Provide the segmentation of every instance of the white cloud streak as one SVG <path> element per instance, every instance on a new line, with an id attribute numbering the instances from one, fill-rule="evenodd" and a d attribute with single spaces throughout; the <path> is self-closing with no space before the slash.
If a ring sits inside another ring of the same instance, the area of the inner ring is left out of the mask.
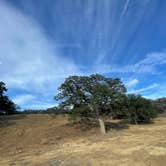
<path id="1" fill-rule="evenodd" d="M 26 109 L 30 109 L 28 108 L 35 109 L 43 109 L 52 107 L 56 106 L 56 103 L 52 101 L 43 100 L 39 100 L 38 97 L 34 96 L 36 95 L 28 94 L 23 94 L 21 95 L 16 95 L 13 99 L 14 103 L 18 105 L 23 105 L 24 107 L 22 108 Z M 32 103 L 31 104 L 29 107 L 28 103 Z"/>
<path id="2" fill-rule="evenodd" d="M 122 12 L 121 17 L 123 17 L 127 11 L 130 1 L 131 0 L 126 0 L 125 4 L 124 5 L 123 11 Z"/>
<path id="3" fill-rule="evenodd" d="M 64 57 L 58 49 L 57 51 L 56 42 L 51 41 L 45 34 L 43 30 L 36 22 L 20 12 L 6 3 L 0 1 L 0 51 L 0 80 L 4 81 L 9 89 L 20 89 L 25 90 L 27 94 L 20 95 L 13 98 L 16 104 L 23 106 L 30 105 L 39 99 L 36 98 L 40 93 L 44 99 L 55 95 L 58 86 L 67 76 L 81 73 L 78 66 L 72 61 Z M 45 106 L 49 106 L 48 102 Z M 27 93 L 33 94 L 33 96 Z"/>
<path id="4" fill-rule="evenodd" d="M 101 64 L 96 67 L 96 65 L 93 69 L 94 72 L 107 73 L 151 73 L 156 74 L 158 73 L 157 68 L 159 65 L 163 65 L 166 64 L 166 52 L 153 52 L 155 53 L 150 53 L 143 59 L 134 64 L 124 66 L 112 65 L 113 66 L 106 64 Z"/>
<path id="5" fill-rule="evenodd" d="M 75 74 L 79 74 L 80 72 L 77 66 L 72 61 L 68 59 L 63 57 L 59 51 L 55 49 L 52 42 L 45 36 L 43 31 L 37 23 L 33 20 L 29 18 L 10 6 L 4 3 L 0 2 L 0 38 L 0 52 L 1 66 L 0 71 L 1 79 L 7 84 L 9 88 L 19 88 L 32 90 L 32 89 L 39 92 L 44 89 L 52 89 L 55 84 L 69 75 Z"/>
<path id="6" fill-rule="evenodd" d="M 35 97 L 35 96 L 29 94 L 26 94 L 22 95 L 16 96 L 13 100 L 15 104 L 20 105 L 24 104 L 36 98 Z"/>
<path id="7" fill-rule="evenodd" d="M 136 93 L 137 94 L 145 92 L 156 88 L 159 86 L 157 83 L 155 83 L 153 84 L 148 86 L 144 88 L 139 89 L 130 91 L 127 93 Z"/>
<path id="8" fill-rule="evenodd" d="M 158 87 L 157 85 L 157 88 L 154 89 L 156 90 L 151 93 L 149 93 L 145 95 L 143 95 L 144 97 L 154 99 L 165 97 L 166 97 L 165 91 L 166 93 L 166 87 L 165 83 L 161 83 Z"/>
<path id="9" fill-rule="evenodd" d="M 131 79 L 125 83 L 128 88 L 135 87 L 138 83 L 139 82 L 138 79 L 134 78 L 135 79 Z"/>
<path id="10" fill-rule="evenodd" d="M 52 103 L 43 102 L 40 102 L 36 103 L 32 103 L 31 105 L 31 109 L 42 109 L 54 107 L 58 104 Z M 25 109 L 28 109 L 30 107 L 25 107 Z"/>

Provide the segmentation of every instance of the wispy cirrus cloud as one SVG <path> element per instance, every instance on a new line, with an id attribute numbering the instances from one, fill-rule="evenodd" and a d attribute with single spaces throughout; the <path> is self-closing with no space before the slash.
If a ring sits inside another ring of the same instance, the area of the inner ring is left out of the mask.
<path id="1" fill-rule="evenodd" d="M 127 0 L 124 5 L 121 15 L 120 19 L 121 18 L 125 15 L 125 14 L 127 11 L 130 1 L 131 0 Z"/>
<path id="2" fill-rule="evenodd" d="M 14 8 L 4 3 L 0 2 L 0 16 L 1 20 L 0 25 L 0 43 L 4 43 L 0 45 L 0 54 L 1 66 L 0 71 L 1 79 L 8 84 L 9 88 L 23 88 L 31 90 L 38 90 L 46 88 L 48 90 L 52 85 L 48 86 L 49 83 L 55 83 L 59 80 L 64 79 L 68 75 L 73 74 L 80 73 L 78 66 L 73 62 L 65 57 L 62 56 L 60 52 L 56 49 L 51 41 L 45 36 L 43 31 L 34 20 L 31 19 L 24 15 Z"/>
<path id="3" fill-rule="evenodd" d="M 13 97 L 14 101 L 22 106 L 26 105 L 33 100 L 38 100 L 35 96 L 42 93 L 43 100 L 48 97 L 51 92 L 52 96 L 56 93 L 57 86 L 65 79 L 68 75 L 79 74 L 81 73 L 78 66 L 70 59 L 63 56 L 56 46 L 56 42 L 52 42 L 45 34 L 43 29 L 31 18 L 23 14 L 13 7 L 1 1 L 0 4 L 0 44 L 0 79 L 6 83 L 9 89 L 21 89 L 26 90 L 26 93 L 33 93 L 33 95 L 23 94 Z"/>
<path id="4" fill-rule="evenodd" d="M 165 92 L 166 92 L 166 88 L 165 83 L 159 83 L 161 84 L 157 84 L 159 85 L 155 87 L 157 88 L 153 88 L 155 89 L 151 92 L 146 91 L 148 92 L 144 94 L 143 95 L 143 96 L 148 98 L 155 99 L 159 98 L 166 97 Z"/>
<path id="5" fill-rule="evenodd" d="M 42 102 L 37 102 L 33 103 L 32 101 L 30 108 L 31 106 L 31 109 L 43 109 L 55 107 L 57 104 L 53 102 L 51 103 L 52 102 L 48 102 L 40 101 Z M 30 107 L 28 106 L 26 107 L 24 108 L 27 109 Z"/>
<path id="6" fill-rule="evenodd" d="M 149 91 L 150 90 L 154 89 L 160 86 L 158 85 L 160 84 L 154 83 L 146 87 L 139 89 L 132 90 L 127 93 L 134 93 L 138 94 Z"/>
<path id="7" fill-rule="evenodd" d="M 139 82 L 138 79 L 134 78 L 135 79 L 129 79 L 129 80 L 125 82 L 126 86 L 129 88 L 135 87 L 138 83 Z"/>
<path id="8" fill-rule="evenodd" d="M 153 52 L 155 53 L 151 53 L 147 54 L 146 58 L 138 62 L 129 68 L 133 67 L 133 71 L 138 72 L 153 72 L 151 73 L 155 72 L 153 73 L 157 72 L 156 70 L 157 66 L 166 64 L 166 52 Z"/>
<path id="9" fill-rule="evenodd" d="M 14 103 L 18 105 L 23 105 L 24 107 L 22 108 L 26 109 L 30 109 L 28 108 L 35 109 L 43 109 L 53 107 L 56 105 L 57 105 L 54 101 L 46 99 L 46 97 L 43 101 L 43 99 L 39 99 L 39 97 L 34 94 L 23 94 L 19 95 L 16 95 L 13 99 Z M 31 104 L 29 108 L 29 103 Z"/>
<path id="10" fill-rule="evenodd" d="M 36 97 L 32 95 L 28 94 L 21 94 L 23 95 L 19 95 L 13 98 L 14 103 L 18 105 L 22 105 L 30 101 L 35 99 Z"/>
<path id="11" fill-rule="evenodd" d="M 101 64 L 97 66 L 93 67 L 93 71 L 97 72 L 106 73 L 151 73 L 156 74 L 160 71 L 157 71 L 157 67 L 161 65 L 165 65 L 166 63 L 166 52 L 154 52 L 152 53 L 148 53 L 144 59 L 140 60 L 137 62 L 133 64 L 129 65 L 121 66 L 115 65 Z"/>

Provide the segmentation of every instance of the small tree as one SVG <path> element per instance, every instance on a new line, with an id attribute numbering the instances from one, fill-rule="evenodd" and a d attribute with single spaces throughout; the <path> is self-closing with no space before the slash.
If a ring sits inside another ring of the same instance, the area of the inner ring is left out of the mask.
<path id="1" fill-rule="evenodd" d="M 92 117 L 98 119 L 100 125 L 101 131 L 101 132 L 105 134 L 105 127 L 103 119 L 104 111 L 103 113 L 103 108 L 108 109 L 110 109 L 110 106 L 119 101 L 121 97 L 126 91 L 126 89 L 120 79 L 116 78 L 117 79 L 107 78 L 98 74 L 92 74 L 94 75 L 86 76 L 71 76 L 67 78 L 63 84 L 59 87 L 60 93 L 54 98 L 57 100 L 61 100 L 61 106 L 66 107 L 66 106 L 70 107 L 78 108 L 82 106 L 90 108 L 89 109 L 89 113 L 91 113 L 87 116 L 92 115 Z"/>
<path id="2" fill-rule="evenodd" d="M 166 98 L 162 97 L 164 98 L 160 98 L 153 101 L 155 108 L 156 109 L 158 113 L 164 113 L 166 110 Z"/>
<path id="3" fill-rule="evenodd" d="M 16 111 L 17 107 L 8 97 L 4 95 L 4 92 L 8 91 L 7 90 L 7 89 L 4 83 L 2 82 L 0 82 L 0 114 L 8 114 L 6 115 L 10 114 L 14 114 Z"/>
<path id="4" fill-rule="evenodd" d="M 0 81 L 0 96 L 3 96 L 4 92 L 8 91 L 7 90 L 5 83 L 4 83 Z"/>
<path id="5" fill-rule="evenodd" d="M 153 118 L 157 116 L 156 110 L 155 110 L 153 105 L 151 101 L 147 99 L 142 97 L 139 95 L 129 94 L 127 97 L 127 112 L 126 110 L 127 117 L 130 121 L 132 123 L 139 124 L 137 123 L 144 122 L 148 122 Z"/>

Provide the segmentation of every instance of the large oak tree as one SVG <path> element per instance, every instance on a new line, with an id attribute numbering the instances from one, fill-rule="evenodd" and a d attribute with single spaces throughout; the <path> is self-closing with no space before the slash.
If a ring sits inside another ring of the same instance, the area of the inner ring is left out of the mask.
<path id="1" fill-rule="evenodd" d="M 113 103 L 118 103 L 124 95 L 126 91 L 126 89 L 123 83 L 117 78 L 108 78 L 98 74 L 92 74 L 94 75 L 86 76 L 71 76 L 66 79 L 64 83 L 63 82 L 59 88 L 60 92 L 55 98 L 56 100 L 60 100 L 61 102 L 61 106 L 66 107 L 79 107 L 84 106 L 88 107 L 90 111 L 93 116 L 99 120 L 100 127 L 102 133 L 106 133 L 105 128 L 104 122 L 102 117 L 103 113 L 103 108 L 108 109 L 106 108 L 110 109 L 110 106 L 115 104 Z"/>

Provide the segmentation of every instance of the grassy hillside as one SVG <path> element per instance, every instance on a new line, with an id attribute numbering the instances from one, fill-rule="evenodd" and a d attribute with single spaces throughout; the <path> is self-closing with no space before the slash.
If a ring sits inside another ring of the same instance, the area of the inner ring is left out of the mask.
<path id="1" fill-rule="evenodd" d="M 16 115 L 5 117 L 0 117 L 0 135 L 1 139 L 0 154 L 0 165 L 4 166 L 8 165 L 12 166 L 16 165 L 41 166 L 76 166 L 80 165 L 87 166 L 96 166 L 100 165 L 117 166 L 121 165 L 126 166 L 165 166 L 166 160 L 166 119 L 164 116 L 155 119 L 153 123 L 141 125 L 129 125 L 121 123 L 118 121 L 112 121 L 109 125 L 111 128 L 106 136 L 100 135 L 98 127 L 90 128 L 87 129 L 86 126 L 74 125 L 69 122 L 66 117 L 43 114 L 31 114 L 27 115 Z"/>

